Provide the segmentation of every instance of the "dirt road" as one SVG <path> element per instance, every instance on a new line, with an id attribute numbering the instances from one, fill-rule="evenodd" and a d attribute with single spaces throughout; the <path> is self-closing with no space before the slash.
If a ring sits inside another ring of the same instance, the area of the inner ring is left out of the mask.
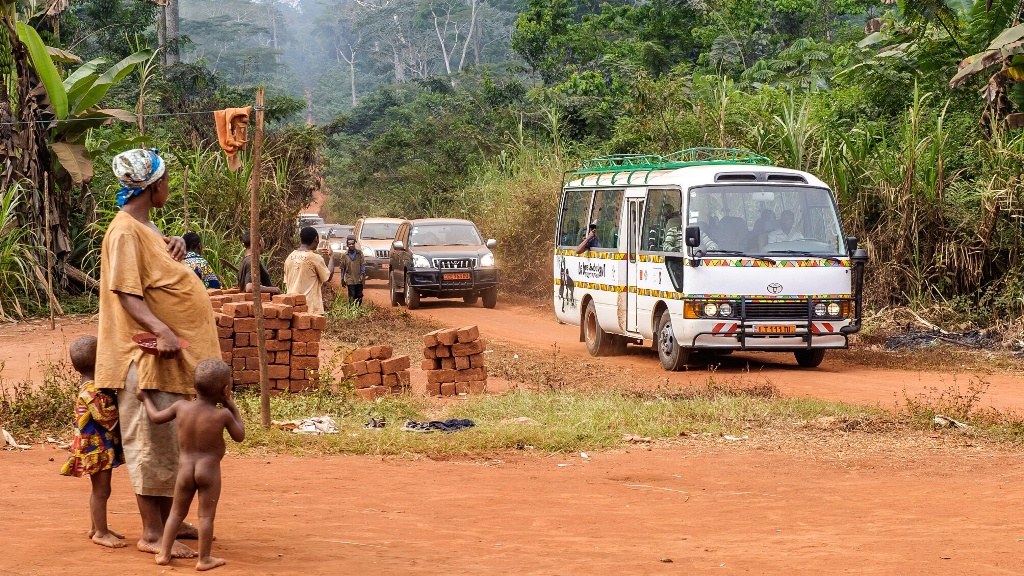
<path id="1" fill-rule="evenodd" d="M 1004 371 L 963 371 L 958 373 L 870 368 L 843 361 L 841 353 L 830 352 L 819 369 L 799 368 L 791 354 L 745 353 L 716 357 L 716 377 L 743 376 L 769 380 L 787 395 L 890 406 L 906 394 L 928 393 L 931 388 L 943 390 L 955 385 L 963 389 L 973 379 L 983 378 L 989 387 L 983 402 L 999 408 L 1024 412 L 1024 379 L 1021 375 Z M 635 374 L 637 385 L 658 385 L 683 386 L 705 383 L 709 374 L 707 365 L 694 365 L 688 372 L 669 373 L 662 370 L 656 354 L 649 348 L 631 346 L 627 356 L 591 358 L 579 338 L 579 327 L 559 324 L 547 304 L 531 305 L 499 303 L 496 309 L 485 309 L 480 304 L 468 305 L 456 300 L 423 299 L 414 314 L 447 326 L 478 325 L 484 337 L 538 350 L 551 351 L 553 345 L 558 345 L 558 353 L 628 370 Z M 365 296 L 381 306 L 389 306 L 389 294 L 385 282 L 371 282 L 366 285 Z"/>
<path id="2" fill-rule="evenodd" d="M 502 461 L 429 461 L 365 457 L 297 458 L 289 456 L 226 458 L 214 553 L 229 561 L 217 574 L 509 574 L 900 574 L 1020 574 L 1024 569 L 1024 493 L 1018 489 L 1024 479 L 1018 456 L 965 451 L 930 456 L 926 446 L 911 457 L 844 460 L 831 453 L 812 459 L 698 441 L 664 449 L 590 454 L 589 461 L 578 457 L 507 457 Z M 162 574 L 166 570 L 132 548 L 110 550 L 86 541 L 88 480 L 58 476 L 64 452 L 37 446 L 25 453 L 0 451 L 0 505 L 7 542 L 0 560 L 0 574 Z M 140 525 L 125 471 L 116 469 L 110 516 L 111 527 L 137 539 Z M 178 560 L 172 570 L 190 574 L 195 561 Z"/>

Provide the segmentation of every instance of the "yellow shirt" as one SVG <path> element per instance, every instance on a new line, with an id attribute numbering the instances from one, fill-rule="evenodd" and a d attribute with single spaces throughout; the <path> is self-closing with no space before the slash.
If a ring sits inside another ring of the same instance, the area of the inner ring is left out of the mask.
<path id="1" fill-rule="evenodd" d="M 302 294 L 306 295 L 307 312 L 323 315 L 324 311 L 321 288 L 322 284 L 330 279 L 330 273 L 322 256 L 314 251 L 300 250 L 294 250 L 286 259 L 284 265 L 284 281 L 287 293 L 294 294 Z"/>
<path id="2" fill-rule="evenodd" d="M 97 388 L 122 389 L 131 361 L 136 363 L 140 388 L 180 394 L 194 394 L 193 378 L 196 365 L 203 360 L 221 357 L 219 344 L 209 296 L 202 282 L 192 270 L 170 256 L 161 235 L 125 212 L 119 212 L 112 221 L 103 239 L 101 260 L 98 341 L 95 379 Z M 176 358 L 165 359 L 146 353 L 131 340 L 132 335 L 147 331 L 131 318 L 120 304 L 118 293 L 141 296 L 154 315 L 190 344 Z"/>

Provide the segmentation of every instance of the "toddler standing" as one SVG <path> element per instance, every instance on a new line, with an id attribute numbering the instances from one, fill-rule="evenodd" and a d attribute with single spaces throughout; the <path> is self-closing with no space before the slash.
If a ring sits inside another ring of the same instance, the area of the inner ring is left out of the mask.
<path id="1" fill-rule="evenodd" d="M 59 472 L 63 475 L 80 477 L 84 474 L 89 474 L 92 485 L 90 500 L 91 528 L 88 534 L 93 542 L 100 545 L 115 548 L 124 547 L 123 536 L 110 530 L 107 525 L 107 503 L 111 489 L 112 469 L 124 463 L 119 426 L 119 419 L 115 396 L 95 386 L 94 376 L 97 342 L 96 336 L 83 336 L 74 341 L 69 349 L 72 365 L 81 375 L 81 386 L 76 400 L 74 434 L 70 456 Z"/>

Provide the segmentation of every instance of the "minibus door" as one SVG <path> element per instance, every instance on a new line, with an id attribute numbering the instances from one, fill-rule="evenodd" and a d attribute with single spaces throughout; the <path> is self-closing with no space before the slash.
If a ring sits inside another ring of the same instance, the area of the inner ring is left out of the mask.
<path id="1" fill-rule="evenodd" d="M 634 333 L 639 332 L 638 313 L 637 307 L 638 301 L 637 287 L 638 283 L 638 255 L 642 242 L 643 221 L 645 198 L 628 198 L 628 217 L 629 221 L 628 238 L 626 297 L 626 331 Z"/>

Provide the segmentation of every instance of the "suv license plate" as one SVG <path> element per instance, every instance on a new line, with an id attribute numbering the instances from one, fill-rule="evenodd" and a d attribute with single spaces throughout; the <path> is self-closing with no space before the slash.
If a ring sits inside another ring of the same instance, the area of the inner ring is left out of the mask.
<path id="1" fill-rule="evenodd" d="M 796 329 L 795 325 L 758 325 L 754 327 L 754 333 L 795 333 Z"/>
<path id="2" fill-rule="evenodd" d="M 470 273 L 447 273 L 443 275 L 443 280 L 470 280 Z"/>
<path id="3" fill-rule="evenodd" d="M 386 270 L 389 269 L 389 263 L 382 263 L 381 262 L 380 267 L 382 270 Z"/>

